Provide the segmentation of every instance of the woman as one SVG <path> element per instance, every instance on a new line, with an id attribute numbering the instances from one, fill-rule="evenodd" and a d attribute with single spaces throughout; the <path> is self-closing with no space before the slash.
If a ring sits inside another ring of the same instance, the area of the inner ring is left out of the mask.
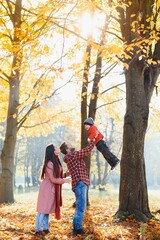
<path id="1" fill-rule="evenodd" d="M 58 156 L 60 152 L 59 148 L 54 147 L 52 143 L 51 145 L 47 146 L 45 154 L 44 162 L 42 167 L 41 178 L 42 181 L 40 187 L 38 196 L 37 207 L 36 228 L 36 235 L 39 236 L 43 236 L 48 233 L 49 233 L 49 214 L 54 213 L 55 213 L 55 217 L 56 219 L 60 219 L 61 218 L 60 213 L 60 208 L 62 205 L 62 188 L 61 188 L 63 183 L 70 183 L 71 179 L 64 178 L 67 174 L 63 174 L 63 170 Z M 42 230 L 43 227 L 43 232 Z"/>

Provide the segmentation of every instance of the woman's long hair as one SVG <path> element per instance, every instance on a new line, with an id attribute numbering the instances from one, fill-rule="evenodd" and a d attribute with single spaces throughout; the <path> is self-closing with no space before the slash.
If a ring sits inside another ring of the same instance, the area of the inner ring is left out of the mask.
<path id="1" fill-rule="evenodd" d="M 46 148 L 44 160 L 42 168 L 41 176 L 40 177 L 42 181 L 44 179 L 45 171 L 46 168 L 49 161 L 51 161 L 53 164 L 53 174 L 56 178 L 57 159 L 57 157 L 54 152 L 55 150 L 55 146 L 54 148 L 53 144 L 49 145 Z"/>

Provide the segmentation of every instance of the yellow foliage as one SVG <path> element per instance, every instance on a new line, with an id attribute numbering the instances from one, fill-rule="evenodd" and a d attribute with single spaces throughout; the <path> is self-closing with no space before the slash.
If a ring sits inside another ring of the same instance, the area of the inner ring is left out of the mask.
<path id="1" fill-rule="evenodd" d="M 84 82 L 87 82 L 87 80 L 83 78 L 82 81 L 82 82 L 86 83 Z"/>
<path id="2" fill-rule="evenodd" d="M 147 17 L 149 18 L 146 18 L 146 22 L 150 22 L 151 21 L 151 17 Z"/>
<path id="3" fill-rule="evenodd" d="M 91 94 L 91 99 L 94 100 L 95 96 L 95 94 Z"/>
<path id="4" fill-rule="evenodd" d="M 87 95 L 87 92 L 83 92 L 82 95 L 83 97 Z"/>
<path id="5" fill-rule="evenodd" d="M 17 116 L 17 114 L 13 114 L 13 115 L 14 120 Z"/>
<path id="6" fill-rule="evenodd" d="M 5 83 L 7 82 L 1 80 L 0 93 L 0 108 L 1 112 L 0 117 L 0 123 L 4 121 L 6 118 L 7 113 L 8 101 L 9 87 L 8 83 Z"/>
<path id="7" fill-rule="evenodd" d="M 86 71 L 90 78 L 93 76 L 94 68 L 98 50 L 101 54 L 101 57 L 105 60 L 110 58 L 112 62 L 123 56 L 127 59 L 132 59 L 131 55 L 134 50 L 135 45 L 141 47 L 143 43 L 152 44 L 152 41 L 158 41 L 158 39 L 156 31 L 151 33 L 152 39 L 147 39 L 135 40 L 132 45 L 128 45 L 124 50 L 122 46 L 122 41 L 115 36 L 117 35 L 121 38 L 119 27 L 114 21 L 109 20 L 107 31 L 113 32 L 113 35 L 107 33 L 104 41 L 102 45 L 100 43 L 101 38 L 100 33 L 103 26 L 104 12 L 106 13 L 102 7 L 106 2 L 98 1 L 80 1 L 76 7 L 73 1 L 51 1 L 45 2 L 32 1 L 24 2 L 25 7 L 22 12 L 22 22 L 21 29 L 15 29 L 8 15 L 8 9 L 4 8 L 1 15 L 6 17 L 0 23 L 0 32 L 1 62 L 1 66 L 4 72 L 8 75 L 20 69 L 20 105 L 18 109 L 20 113 L 19 118 L 23 117 L 31 107 L 33 103 L 40 104 L 40 108 L 33 111 L 25 123 L 29 125 L 48 121 L 53 122 L 52 116 L 50 119 L 50 114 L 53 110 L 52 107 L 54 106 L 54 113 L 58 115 L 58 110 L 55 105 L 61 103 L 54 100 L 54 95 L 52 99 L 46 98 L 53 93 L 60 80 L 64 81 L 72 75 L 73 81 L 87 82 L 85 79 L 82 80 L 84 64 L 90 58 L 86 52 L 81 62 L 82 55 L 86 48 L 87 39 L 83 39 L 83 33 L 79 31 L 79 18 L 87 11 L 93 10 L 96 12 L 97 22 L 101 24 L 95 27 L 95 32 L 90 42 L 92 46 L 91 65 L 92 67 L 89 72 Z M 7 113 L 8 86 L 6 93 L 4 90 L 0 97 L 2 101 L 0 105 L 3 110 L 3 120 Z M 20 49 L 24 52 L 19 54 L 20 62 L 12 69 L 13 53 L 17 53 Z M 13 43 L 14 35 L 14 30 L 20 41 L 18 45 Z M 113 15 L 118 13 L 115 13 L 116 1 L 112 1 L 113 11 Z M 138 21 L 132 21 L 132 28 L 137 27 Z M 154 25 L 153 19 L 147 18 L 147 22 L 151 22 L 152 29 Z M 68 10 L 74 6 L 74 10 L 70 12 L 69 18 L 68 16 Z M 149 59 L 147 63 L 152 64 L 156 63 Z M 127 70 L 129 65 L 124 62 L 124 66 Z M 126 11 L 126 6 L 124 3 L 121 7 Z M 130 15 L 131 19 L 135 17 L 137 13 Z M 95 98 L 95 94 L 91 94 L 91 99 Z M 112 11 L 108 6 L 107 12 Z M 66 97 L 67 104 L 70 96 Z M 63 118 L 64 123 L 69 119 Z M 134 3 L 129 1 L 128 6 Z M 38 127 L 37 127 L 34 134 L 38 132 Z M 80 94 L 76 96 L 80 100 Z M 101 9 L 96 7 L 101 5 Z M 98 87 L 103 87 L 100 83 Z M 145 48 L 143 52 L 147 53 Z M 73 101 L 70 106 L 73 107 Z M 87 95 L 86 91 L 83 96 Z M 48 128 L 45 132 L 49 132 Z M 145 26 L 141 25 L 142 29 Z M 27 12 L 31 14 L 24 14 Z M 53 61 L 56 63 L 52 65 Z M 125 53 L 128 51 L 130 54 Z M 40 127 L 43 128 L 44 124 Z M 78 35 L 80 33 L 80 39 Z M 30 134 L 32 130 L 29 130 Z"/>
<path id="8" fill-rule="evenodd" d="M 123 66 L 128 70 L 129 69 L 129 65 L 127 63 L 123 63 Z"/>
<path id="9" fill-rule="evenodd" d="M 122 46 L 115 43 L 110 43 L 104 46 L 104 48 L 103 55 L 109 57 L 107 56 L 115 55 L 113 56 L 117 55 L 121 55 L 123 53 Z"/>
<path id="10" fill-rule="evenodd" d="M 127 59 L 132 59 L 132 56 L 130 55 L 125 52 L 124 53 L 124 58 Z"/>
<path id="11" fill-rule="evenodd" d="M 85 64 L 89 57 L 87 52 L 85 52 L 83 59 L 83 63 Z"/>
<path id="12" fill-rule="evenodd" d="M 44 54 L 49 54 L 50 50 L 49 46 L 46 44 L 45 44 L 43 48 Z"/>
<path id="13" fill-rule="evenodd" d="M 135 14 L 131 14 L 131 18 L 135 17 L 137 15 Z"/>

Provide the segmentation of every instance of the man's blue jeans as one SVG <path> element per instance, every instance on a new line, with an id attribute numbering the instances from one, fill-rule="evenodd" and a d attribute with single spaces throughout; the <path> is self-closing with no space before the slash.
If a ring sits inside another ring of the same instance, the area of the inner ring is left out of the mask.
<path id="1" fill-rule="evenodd" d="M 72 189 L 75 194 L 76 200 L 76 207 L 73 220 L 73 226 L 74 230 L 81 229 L 82 229 L 82 223 L 86 207 L 87 196 L 86 198 L 86 196 L 88 187 L 83 181 L 79 181 L 73 189 Z"/>
<path id="2" fill-rule="evenodd" d="M 42 230 L 48 230 L 49 228 L 49 214 L 37 213 L 36 222 L 36 232 L 38 232 Z"/>

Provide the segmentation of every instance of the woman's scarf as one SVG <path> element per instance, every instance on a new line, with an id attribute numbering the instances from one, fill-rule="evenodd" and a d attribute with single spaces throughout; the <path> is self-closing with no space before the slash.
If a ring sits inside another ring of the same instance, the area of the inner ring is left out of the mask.
<path id="1" fill-rule="evenodd" d="M 62 205 L 62 184 L 55 184 L 55 217 L 57 220 L 61 219 L 60 208 Z M 58 157 L 57 161 L 56 172 L 56 178 L 63 178 L 63 169 L 60 161 Z"/>

